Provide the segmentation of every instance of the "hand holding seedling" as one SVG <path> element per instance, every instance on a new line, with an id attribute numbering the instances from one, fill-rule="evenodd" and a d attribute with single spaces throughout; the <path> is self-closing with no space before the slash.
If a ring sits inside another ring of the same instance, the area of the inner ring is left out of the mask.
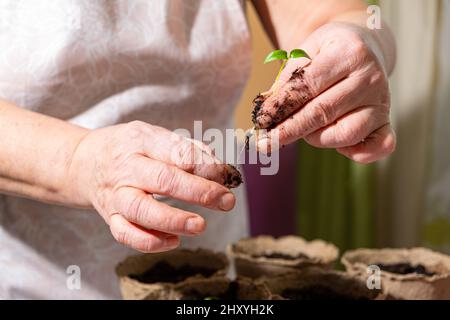
<path id="1" fill-rule="evenodd" d="M 395 147 L 395 135 L 390 125 L 389 116 L 390 102 L 386 68 L 376 42 L 363 28 L 348 23 L 330 23 L 320 28 L 309 36 L 301 47 L 305 50 L 295 49 L 288 55 L 286 51 L 277 50 L 268 55 L 265 62 L 280 60 L 284 61 L 271 89 L 257 96 L 254 101 L 253 121 L 256 129 L 269 129 L 267 134 L 258 136 L 257 146 L 260 151 L 270 151 L 271 141 L 275 134 L 279 136 L 279 145 L 285 145 L 302 138 L 311 145 L 321 148 L 334 148 L 342 154 L 358 162 L 367 163 L 377 160 L 393 151 Z"/>

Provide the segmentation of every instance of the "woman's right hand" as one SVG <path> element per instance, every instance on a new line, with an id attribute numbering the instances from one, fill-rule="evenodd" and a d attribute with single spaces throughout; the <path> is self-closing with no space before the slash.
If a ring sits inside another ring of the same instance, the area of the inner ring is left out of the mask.
<path id="1" fill-rule="evenodd" d="M 166 196 L 215 210 L 228 211 L 234 207 L 235 198 L 228 188 L 237 186 L 241 175 L 234 167 L 220 163 L 204 145 L 182 137 L 163 128 L 136 121 L 129 123 L 91 131 L 82 139 L 73 155 L 68 169 L 72 195 L 81 203 L 95 208 L 109 225 L 113 236 L 119 242 L 142 252 L 158 252 L 173 249 L 179 245 L 179 235 L 198 235 L 206 228 L 205 220 L 197 214 L 172 207 L 155 199 L 154 194 Z"/>

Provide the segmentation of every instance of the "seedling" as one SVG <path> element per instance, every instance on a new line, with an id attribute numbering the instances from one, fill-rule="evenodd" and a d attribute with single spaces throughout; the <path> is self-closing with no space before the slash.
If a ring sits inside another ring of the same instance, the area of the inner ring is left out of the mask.
<path id="1" fill-rule="evenodd" d="M 311 60 L 310 56 L 304 50 L 300 49 L 294 49 L 289 53 L 284 50 L 275 50 L 269 53 L 265 59 L 263 64 L 266 64 L 273 61 L 280 60 L 282 61 L 282 63 L 275 80 L 275 84 L 276 84 L 287 62 L 291 59 L 303 58 L 307 58 Z M 250 138 L 254 135 L 255 131 L 255 127 L 254 127 L 246 131 L 244 147 L 242 148 L 241 153 L 245 150 L 243 149 L 249 150 L 249 144 Z"/>
<path id="2" fill-rule="evenodd" d="M 279 78 L 283 69 L 288 61 L 288 60 L 292 59 L 303 58 L 307 58 L 311 60 L 310 56 L 304 50 L 300 49 L 293 49 L 288 55 L 287 51 L 283 50 L 278 50 L 272 51 L 266 58 L 265 57 L 264 64 L 266 64 L 270 62 L 278 60 L 282 60 L 282 63 L 276 78 L 275 83 Z"/>

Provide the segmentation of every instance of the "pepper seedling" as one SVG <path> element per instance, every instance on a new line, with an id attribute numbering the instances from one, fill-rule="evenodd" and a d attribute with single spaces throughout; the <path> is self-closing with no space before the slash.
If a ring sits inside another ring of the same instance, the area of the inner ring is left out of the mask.
<path id="1" fill-rule="evenodd" d="M 290 59 L 305 58 L 311 60 L 310 56 L 309 56 L 305 50 L 301 49 L 294 49 L 289 53 L 284 50 L 275 50 L 269 53 L 265 59 L 264 64 L 274 61 L 278 60 L 282 60 L 282 63 L 275 80 L 275 84 L 276 84 L 286 64 Z M 243 153 L 244 150 L 249 150 L 249 144 L 251 137 L 255 134 L 256 130 L 255 126 L 252 128 L 247 130 L 245 134 L 245 140 L 244 145 L 240 151 L 239 155 Z"/>
<path id="2" fill-rule="evenodd" d="M 282 60 L 282 63 L 276 78 L 275 83 L 279 78 L 283 69 L 288 61 L 288 60 L 292 59 L 303 58 L 301 57 L 307 58 L 311 60 L 310 56 L 304 50 L 300 49 L 293 49 L 288 55 L 287 51 L 283 50 L 275 50 L 270 53 L 269 54 L 264 60 L 264 64 L 266 64 L 270 62 L 278 60 Z"/>

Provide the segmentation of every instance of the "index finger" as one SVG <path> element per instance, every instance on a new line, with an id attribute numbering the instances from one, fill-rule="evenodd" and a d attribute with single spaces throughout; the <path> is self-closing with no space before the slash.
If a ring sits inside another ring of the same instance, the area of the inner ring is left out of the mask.
<path id="1" fill-rule="evenodd" d="M 223 163 L 213 155 L 210 149 L 199 141 L 188 139 L 166 129 L 161 127 L 147 125 L 143 129 L 145 138 L 142 144 L 144 155 L 148 157 L 177 167 L 187 172 L 218 183 L 230 188 L 234 188 L 238 186 L 242 183 L 242 177 L 240 173 L 234 166 Z"/>
<path id="2" fill-rule="evenodd" d="M 326 50 L 314 53 L 315 45 L 306 43 L 305 48 L 308 53 L 308 47 L 313 51 L 310 54 L 313 59 L 309 62 L 304 58 L 296 60 L 290 60 L 281 74 L 279 79 L 273 86 L 269 92 L 258 95 L 253 102 L 254 107 L 252 119 L 256 129 L 271 129 L 275 127 L 305 105 L 311 100 L 335 84 L 343 79 L 349 74 L 350 66 L 350 62 L 342 61 L 341 55 L 338 56 L 334 50 Z"/>

